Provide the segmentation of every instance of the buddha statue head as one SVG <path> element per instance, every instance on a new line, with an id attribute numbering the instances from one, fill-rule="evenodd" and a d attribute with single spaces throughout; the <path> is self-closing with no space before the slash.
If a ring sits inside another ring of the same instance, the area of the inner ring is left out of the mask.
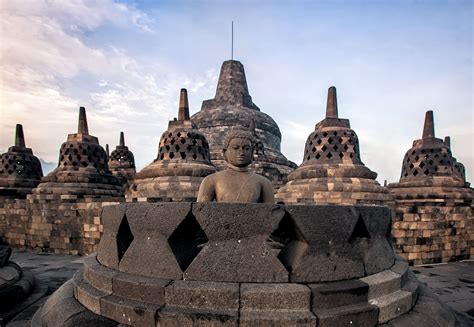
<path id="1" fill-rule="evenodd" d="M 232 128 L 226 136 L 224 140 L 223 153 L 226 162 L 232 166 L 240 168 L 244 168 L 250 165 L 252 161 L 253 155 L 253 143 L 254 145 L 253 135 L 248 131 L 242 128 Z"/>

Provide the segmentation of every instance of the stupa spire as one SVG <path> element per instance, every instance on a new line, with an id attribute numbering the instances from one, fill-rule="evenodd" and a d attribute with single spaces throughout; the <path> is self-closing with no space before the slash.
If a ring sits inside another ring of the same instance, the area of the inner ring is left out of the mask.
<path id="1" fill-rule="evenodd" d="M 186 88 L 182 88 L 180 92 L 179 110 L 178 115 L 178 119 L 179 121 L 188 120 L 190 119 L 189 110 L 188 97 Z"/>
<path id="2" fill-rule="evenodd" d="M 24 137 L 23 128 L 21 124 L 17 124 L 16 127 L 15 142 L 15 146 L 18 147 L 25 147 L 25 141 Z"/>
<path id="3" fill-rule="evenodd" d="M 107 159 L 108 159 L 110 155 L 109 148 L 109 144 L 106 144 L 106 151 Z"/>
<path id="4" fill-rule="evenodd" d="M 328 89 L 327 103 L 326 112 L 326 118 L 338 118 L 338 113 L 337 98 L 336 87 L 332 86 Z"/>
<path id="5" fill-rule="evenodd" d="M 89 135 L 88 128 L 87 118 L 86 115 L 86 111 L 84 107 L 80 107 L 79 115 L 78 130 L 78 134 L 82 134 Z"/>
<path id="6" fill-rule="evenodd" d="M 451 147 L 451 143 L 450 136 L 446 136 L 444 139 L 444 142 L 446 146 L 450 149 Z"/>
<path id="7" fill-rule="evenodd" d="M 125 146 L 124 133 L 125 132 L 120 132 L 120 140 L 119 145 L 121 146 Z"/>
<path id="8" fill-rule="evenodd" d="M 434 111 L 430 110 L 426 112 L 425 117 L 422 140 L 423 139 L 429 138 L 433 138 L 435 137 L 434 122 L 433 116 L 433 112 Z"/>

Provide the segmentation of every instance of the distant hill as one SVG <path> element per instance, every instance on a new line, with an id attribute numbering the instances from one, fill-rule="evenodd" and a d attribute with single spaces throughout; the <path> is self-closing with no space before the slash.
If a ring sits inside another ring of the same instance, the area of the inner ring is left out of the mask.
<path id="1" fill-rule="evenodd" d="M 57 167 L 57 163 L 53 162 L 47 162 L 45 161 L 41 158 L 39 158 L 42 167 L 43 173 L 43 175 L 47 176 L 46 175 Z"/>

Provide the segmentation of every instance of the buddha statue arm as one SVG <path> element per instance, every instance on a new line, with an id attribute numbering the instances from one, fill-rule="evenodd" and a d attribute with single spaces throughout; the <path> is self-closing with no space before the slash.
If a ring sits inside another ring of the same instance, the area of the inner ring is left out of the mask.
<path id="1" fill-rule="evenodd" d="M 207 177 L 203 179 L 199 188 L 197 200 L 197 202 L 211 202 L 216 200 L 215 183 L 215 179 L 211 176 L 207 176 Z"/>
<path id="2" fill-rule="evenodd" d="M 262 179 L 264 179 L 262 183 L 261 196 L 262 203 L 275 203 L 275 201 L 273 185 L 270 181 L 265 178 Z"/>

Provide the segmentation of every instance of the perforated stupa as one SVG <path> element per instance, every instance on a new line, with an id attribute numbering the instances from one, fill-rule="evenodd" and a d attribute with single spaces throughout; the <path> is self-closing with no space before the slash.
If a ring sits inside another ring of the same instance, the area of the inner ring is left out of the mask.
<path id="1" fill-rule="evenodd" d="M 181 89 L 178 118 L 169 122 L 168 129 L 161 135 L 157 157 L 152 163 L 136 174 L 134 180 L 126 194 L 127 201 L 151 202 L 162 201 L 196 201 L 199 185 L 204 177 L 216 171 L 210 160 L 209 146 L 205 136 L 196 129 L 189 116 L 189 107 L 186 89 Z"/>
<path id="2" fill-rule="evenodd" d="M 118 144 L 113 152 L 108 157 L 108 162 L 109 168 L 114 176 L 116 176 L 124 185 L 133 178 L 136 172 L 135 166 L 134 155 L 125 144 L 124 132 L 120 132 L 120 139 L 119 146 Z"/>
<path id="3" fill-rule="evenodd" d="M 338 111 L 336 91 L 336 87 L 329 87 L 326 111 L 326 118 L 316 124 L 315 129 L 308 137 L 306 142 L 303 163 L 288 177 L 289 181 L 286 185 L 278 190 L 276 197 L 279 201 L 290 204 L 317 203 L 352 204 L 385 204 L 390 200 L 390 196 L 385 188 L 376 181 L 377 174 L 364 165 L 360 157 L 359 141 L 355 131 L 351 129 L 349 119 L 338 118 Z"/>
<path id="4" fill-rule="evenodd" d="M 395 247 L 400 254 L 414 264 L 421 264 L 445 262 L 456 260 L 468 259 L 474 255 L 474 249 L 471 243 L 474 223 L 473 190 L 465 180 L 464 166 L 452 156 L 449 137 L 444 140 L 435 137 L 433 111 L 426 111 L 422 138 L 414 141 L 412 147 L 407 151 L 403 160 L 400 181 L 388 185 L 396 201 L 395 219 L 393 225 L 393 231 Z"/>
<path id="5" fill-rule="evenodd" d="M 31 190 L 38 185 L 42 176 L 43 176 L 41 164 L 38 158 L 33 155 L 32 149 L 26 147 L 22 125 L 18 124 L 16 126 L 15 142 L 14 146 L 9 147 L 8 152 L 1 154 L 0 159 L 0 197 L 24 198 L 27 194 L 31 193 Z"/>
<path id="6" fill-rule="evenodd" d="M 80 106 L 79 117 L 78 132 L 73 134 L 69 134 L 66 141 L 61 145 L 58 166 L 52 172 L 42 179 L 42 182 L 33 191 L 35 196 L 45 195 L 49 194 L 62 199 L 71 198 L 71 199 L 87 197 L 118 197 L 123 195 L 122 187 L 118 179 L 111 174 L 107 162 L 107 156 L 105 151 L 99 143 L 98 138 L 89 134 L 85 108 Z"/>

